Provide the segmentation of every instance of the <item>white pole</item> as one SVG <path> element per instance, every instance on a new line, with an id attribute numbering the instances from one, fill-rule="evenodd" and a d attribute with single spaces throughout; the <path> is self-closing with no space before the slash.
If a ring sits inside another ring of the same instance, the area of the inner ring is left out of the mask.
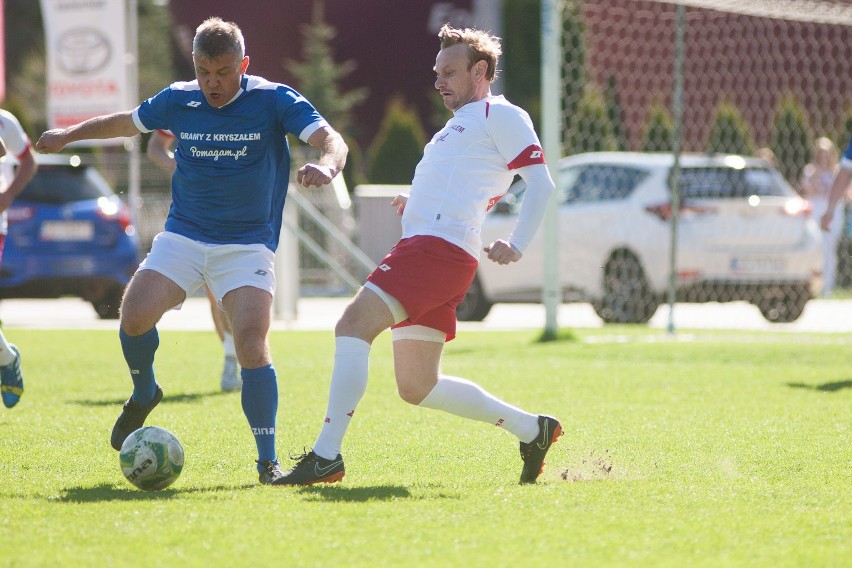
<path id="1" fill-rule="evenodd" d="M 298 316 L 298 301 L 300 294 L 299 250 L 299 241 L 295 234 L 290 234 L 286 227 L 299 227 L 299 215 L 296 203 L 287 203 L 283 211 L 283 220 L 279 243 L 275 256 L 276 287 L 273 300 L 273 312 L 275 319 L 282 320 L 288 324 L 296 321 Z M 288 193 L 288 202 L 297 189 L 291 183 Z"/>
<path id="2" fill-rule="evenodd" d="M 685 35 L 685 7 L 679 3 L 676 8 L 676 27 L 674 73 L 673 102 L 673 120 L 672 145 L 674 160 L 670 182 L 671 186 L 672 206 L 672 213 L 670 230 L 671 236 L 671 244 L 669 254 L 670 269 L 668 293 L 669 312 L 667 326 L 667 332 L 671 335 L 675 334 L 674 311 L 676 297 L 677 275 L 677 250 L 678 224 L 680 204 L 680 173 L 681 141 L 683 106 L 683 86 Z"/>
<path id="3" fill-rule="evenodd" d="M 138 27 L 137 0 L 128 0 L 127 9 L 127 44 L 125 58 L 126 67 L 128 75 L 128 99 L 126 108 L 132 108 L 136 105 L 138 97 Z M 128 197 L 131 220 L 134 227 L 139 231 L 138 218 L 142 204 L 141 195 L 141 180 L 140 137 L 138 135 L 126 140 L 125 147 L 129 152 L 128 191 Z"/>
<path id="4" fill-rule="evenodd" d="M 542 56 L 541 66 L 542 118 L 541 131 L 543 148 L 551 175 L 558 188 L 559 184 L 558 164 L 561 156 L 561 145 L 560 141 L 562 128 L 560 97 L 561 93 L 561 43 L 562 25 L 561 0 L 542 0 L 541 25 L 542 34 L 541 38 Z M 562 295 L 559 272 L 559 253 L 560 249 L 556 197 L 552 195 L 543 223 L 544 257 L 543 277 L 544 281 L 542 296 L 546 317 L 543 339 L 555 339 L 558 329 L 558 310 L 562 300 Z"/>

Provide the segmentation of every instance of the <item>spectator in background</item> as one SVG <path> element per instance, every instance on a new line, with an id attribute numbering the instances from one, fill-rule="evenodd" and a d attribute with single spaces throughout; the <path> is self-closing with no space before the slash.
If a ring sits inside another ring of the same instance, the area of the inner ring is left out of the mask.
<path id="1" fill-rule="evenodd" d="M 805 166 L 800 182 L 800 187 L 803 197 L 809 200 L 813 208 L 814 217 L 820 220 L 829 210 L 829 198 L 838 164 L 838 152 L 834 143 L 826 137 L 820 137 L 814 143 L 812 162 Z M 836 276 L 837 260 L 837 248 L 840 234 L 842 209 L 832 210 L 832 217 L 828 223 L 822 223 L 825 230 L 823 236 L 823 297 L 829 297 L 833 290 Z"/>
<path id="2" fill-rule="evenodd" d="M 763 160 L 773 167 L 777 169 L 779 165 L 777 157 L 771 148 L 767 147 L 762 147 L 757 150 L 755 156 Z"/>
<path id="3" fill-rule="evenodd" d="M 30 181 L 37 170 L 37 166 L 31 143 L 16 117 L 7 111 L 0 109 L 0 140 L 6 152 L 15 157 L 18 163 L 17 172 L 13 171 L 11 164 L 4 164 L 0 172 L 0 235 L 0 261 L 5 240 L 7 224 L 7 211 L 16 197 Z M 4 405 L 8 408 L 15 406 L 23 392 L 23 383 L 20 365 L 20 353 L 15 345 L 9 343 L 0 331 L 0 389 Z"/>
<path id="4" fill-rule="evenodd" d="M 205 284 L 204 288 L 210 304 L 211 313 L 215 328 L 224 349 L 224 364 L 220 382 L 221 390 L 227 392 L 236 392 L 241 390 L 242 384 L 231 325 L 209 288 Z M 163 130 L 155 130 L 150 137 L 147 148 L 147 155 L 149 159 L 163 169 L 169 172 L 174 172 L 176 165 L 174 155 L 170 149 L 175 139 L 171 132 Z"/>
<path id="5" fill-rule="evenodd" d="M 824 231 L 840 231 L 838 226 L 842 220 L 842 216 L 838 219 L 838 213 L 844 209 L 844 206 L 838 207 L 842 201 L 852 201 L 852 183 L 852 140 L 851 138 L 850 141 L 840 163 L 840 167 L 833 181 L 827 201 L 826 209 L 820 220 L 820 224 Z"/>

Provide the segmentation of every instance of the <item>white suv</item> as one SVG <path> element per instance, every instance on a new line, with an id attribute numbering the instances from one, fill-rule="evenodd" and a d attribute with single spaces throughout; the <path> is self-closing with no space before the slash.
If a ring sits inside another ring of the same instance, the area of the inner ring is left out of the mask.
<path id="1" fill-rule="evenodd" d="M 807 201 L 802 199 L 778 172 L 761 160 L 731 155 L 685 155 L 681 157 L 680 193 L 681 197 L 677 239 L 677 300 L 687 302 L 746 300 L 756 305 L 769 322 L 790 322 L 800 317 L 807 301 L 822 289 L 821 233 Z M 666 297 L 669 282 L 672 202 L 669 182 L 674 161 L 670 153 L 581 153 L 561 160 L 557 193 L 560 243 L 559 269 L 564 301 L 590 301 L 598 315 L 607 323 L 646 323 Z M 483 320 L 494 302 L 540 302 L 544 256 L 543 231 L 539 230 L 520 262 L 503 267 L 483 259 L 465 301 L 458 308 L 459 320 Z M 514 225 L 525 185 L 519 179 L 485 219 L 482 242 L 508 237 Z"/>

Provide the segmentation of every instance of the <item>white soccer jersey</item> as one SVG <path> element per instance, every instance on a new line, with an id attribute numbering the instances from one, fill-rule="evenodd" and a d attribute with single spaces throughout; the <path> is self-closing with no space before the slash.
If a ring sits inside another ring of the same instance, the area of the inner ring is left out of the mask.
<path id="1" fill-rule="evenodd" d="M 5 148 L 7 154 L 12 156 L 19 160 L 29 149 L 31 144 L 26 134 L 17 119 L 12 114 L 0 108 L 0 140 Z M 0 191 L 5 191 L 14 178 L 14 170 L 12 164 L 7 160 L 0 169 Z M 0 234 L 6 234 L 7 230 L 7 214 L 4 210 L 0 215 Z"/>
<path id="2" fill-rule="evenodd" d="M 545 163 L 540 143 L 528 114 L 522 109 L 510 103 L 502 96 L 493 96 L 463 105 L 425 147 L 424 155 L 416 168 L 410 194 L 402 219 L 402 238 L 423 235 L 440 237 L 462 248 L 478 259 L 482 246 L 480 228 L 488 209 L 506 192 L 514 177 L 514 171 L 525 166 Z"/>

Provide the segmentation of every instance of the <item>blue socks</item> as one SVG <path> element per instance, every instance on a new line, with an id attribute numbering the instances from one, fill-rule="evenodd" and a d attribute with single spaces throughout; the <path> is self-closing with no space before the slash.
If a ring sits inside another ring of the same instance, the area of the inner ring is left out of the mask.
<path id="1" fill-rule="evenodd" d="M 159 338 L 156 326 L 144 334 L 137 336 L 129 336 L 120 328 L 119 336 L 124 356 L 129 368 L 134 387 L 132 397 L 137 403 L 144 406 L 151 402 L 155 395 L 157 386 L 153 368 L 154 356 L 159 344 Z"/>
<path id="2" fill-rule="evenodd" d="M 242 368 L 241 373 L 243 384 L 241 396 L 242 408 L 254 435 L 257 445 L 259 462 L 272 461 L 276 460 L 275 441 L 275 429 L 278 401 L 277 379 L 274 367 L 270 365 L 253 369 Z M 258 472 L 263 468 L 258 463 Z"/>

